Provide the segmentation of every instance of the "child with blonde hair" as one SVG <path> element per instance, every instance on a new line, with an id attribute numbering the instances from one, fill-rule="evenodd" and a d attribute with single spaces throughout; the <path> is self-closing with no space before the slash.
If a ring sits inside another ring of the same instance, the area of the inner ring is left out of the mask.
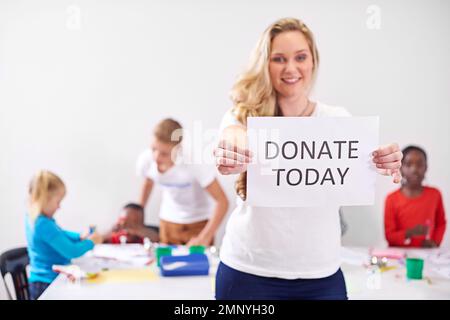
<path id="1" fill-rule="evenodd" d="M 60 204 L 66 193 L 66 189 L 64 183 L 58 176 L 51 172 L 43 170 L 37 173 L 33 178 L 30 184 L 29 191 L 29 210 L 26 219 L 26 234 L 28 246 L 28 252 L 30 259 L 30 269 L 29 286 L 31 299 L 37 299 L 56 277 L 58 275 L 52 269 L 52 265 L 65 265 L 70 263 L 71 259 L 81 256 L 94 247 L 94 245 L 102 242 L 102 238 L 98 233 L 94 232 L 90 234 L 81 235 L 78 233 L 64 230 L 57 225 L 53 216 L 60 207 Z"/>

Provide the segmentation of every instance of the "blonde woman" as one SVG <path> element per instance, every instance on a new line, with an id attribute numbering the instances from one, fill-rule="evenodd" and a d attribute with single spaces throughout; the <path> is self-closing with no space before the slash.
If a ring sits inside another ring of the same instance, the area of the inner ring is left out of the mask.
<path id="1" fill-rule="evenodd" d="M 57 275 L 52 269 L 52 265 L 62 265 L 69 264 L 71 259 L 82 255 L 93 248 L 95 244 L 102 243 L 102 237 L 97 233 L 81 235 L 78 233 L 64 230 L 59 227 L 53 217 L 58 209 L 66 193 L 66 189 L 63 181 L 58 176 L 51 172 L 42 170 L 38 172 L 33 178 L 30 184 L 29 193 L 29 212 L 26 218 L 26 234 L 28 246 L 27 247 L 30 259 L 30 298 L 33 300 L 37 299 L 56 277 Z"/>
<path id="2" fill-rule="evenodd" d="M 251 207 L 246 202 L 246 168 L 252 156 L 245 146 L 247 117 L 258 116 L 337 117 L 351 116 L 346 109 L 327 105 L 309 98 L 319 65 L 319 56 L 312 33 L 304 23 L 296 19 L 288 18 L 277 21 L 268 27 L 261 37 L 248 67 L 235 84 L 232 93 L 234 107 L 225 114 L 221 126 L 221 141 L 215 152 L 218 171 L 222 174 L 239 174 L 236 186 L 238 205 L 229 219 L 221 250 L 221 260 L 216 277 L 216 299 L 347 299 L 346 286 L 340 267 L 340 234 L 339 207 L 279 208 Z M 373 152 L 373 161 L 381 174 L 392 176 L 395 183 L 400 182 L 401 152 L 396 144 L 390 144 Z"/>

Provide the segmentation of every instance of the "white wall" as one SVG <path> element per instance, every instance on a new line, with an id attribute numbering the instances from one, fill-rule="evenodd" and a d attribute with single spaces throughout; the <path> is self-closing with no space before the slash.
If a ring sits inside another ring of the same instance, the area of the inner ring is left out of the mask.
<path id="1" fill-rule="evenodd" d="M 228 0 L 215 3 L 206 0 L 194 1 L 2 1 L 0 8 L 0 251 L 25 244 L 23 225 L 27 184 L 34 172 L 42 167 L 53 170 L 63 177 L 68 187 L 68 194 L 57 217 L 60 224 L 68 229 L 79 230 L 92 223 L 106 230 L 116 218 L 121 205 L 131 200 L 138 200 L 139 181 L 134 174 L 135 157 L 147 146 L 152 127 L 161 118 L 171 116 L 180 119 L 187 129 L 214 130 L 230 103 L 228 94 L 235 78 L 244 65 L 258 37 L 268 24 L 281 17 L 293 16 L 302 18 L 316 34 L 322 63 L 314 97 L 327 103 L 345 106 L 355 115 L 379 115 L 381 119 L 381 142 L 416 143 L 425 147 L 429 154 L 427 182 L 440 188 L 444 195 L 445 207 L 449 210 L 449 131 L 450 35 L 449 2 L 444 0 L 418 1 L 273 1 L 269 2 Z M 380 245 L 384 243 L 382 208 L 385 194 L 397 187 L 380 177 L 377 190 L 377 202 L 374 206 L 346 208 L 344 213 L 350 228 L 343 242 L 349 245 Z M 371 29 L 366 24 L 371 15 L 365 12 L 372 4 L 382 11 L 380 29 Z M 157 222 L 158 194 L 147 210 L 147 222 Z M 223 178 L 228 195 L 233 198 L 233 179 Z M 444 243 L 450 243 L 448 235 Z"/>

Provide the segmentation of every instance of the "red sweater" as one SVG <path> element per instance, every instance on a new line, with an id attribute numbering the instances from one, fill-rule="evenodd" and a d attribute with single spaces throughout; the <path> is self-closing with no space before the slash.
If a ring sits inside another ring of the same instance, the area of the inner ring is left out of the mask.
<path id="1" fill-rule="evenodd" d="M 434 241 L 437 245 L 440 245 L 446 228 L 446 222 L 441 193 L 437 189 L 429 187 L 423 187 L 423 193 L 417 197 L 411 198 L 406 197 L 400 190 L 398 190 L 388 195 L 385 202 L 385 236 L 390 246 L 421 247 L 422 241 L 426 239 L 426 236 L 413 236 L 409 244 L 405 243 L 405 236 L 406 230 L 414 227 L 418 224 L 427 225 L 427 220 L 429 224 L 429 238 Z"/>

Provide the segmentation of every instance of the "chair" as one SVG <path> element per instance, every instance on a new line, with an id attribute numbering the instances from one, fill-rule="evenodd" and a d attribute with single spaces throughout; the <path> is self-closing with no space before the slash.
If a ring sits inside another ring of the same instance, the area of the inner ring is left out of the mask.
<path id="1" fill-rule="evenodd" d="M 5 278 L 6 274 L 10 273 L 12 277 L 17 301 L 18 300 L 29 300 L 30 298 L 28 286 L 28 280 L 26 270 L 26 268 L 29 263 L 29 259 L 27 250 L 26 246 L 21 248 L 18 248 L 9 250 L 1 254 L 0 259 L 0 268 L 3 280 L 5 284 L 6 291 L 9 299 L 12 299 L 12 296 L 6 284 Z"/>

